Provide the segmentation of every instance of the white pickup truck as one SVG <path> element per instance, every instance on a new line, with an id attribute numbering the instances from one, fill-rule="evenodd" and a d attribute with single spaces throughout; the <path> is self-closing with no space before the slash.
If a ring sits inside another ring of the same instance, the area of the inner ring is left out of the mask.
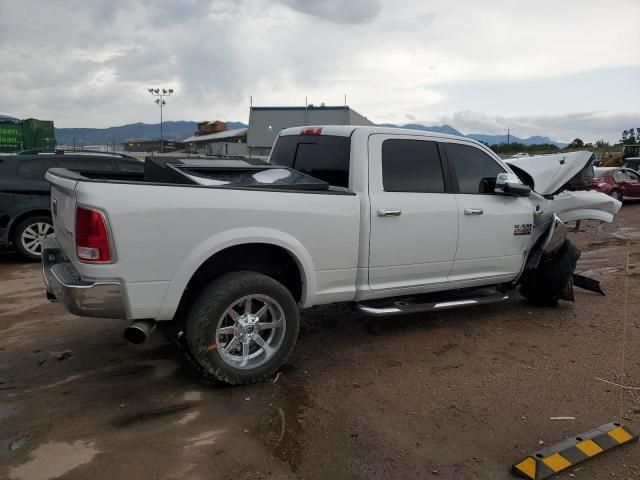
<path id="1" fill-rule="evenodd" d="M 573 184 L 591 172 L 591 153 L 585 152 L 510 160 L 509 166 L 484 145 L 465 138 L 405 129 L 351 126 L 293 127 L 280 132 L 268 163 L 247 159 L 192 160 L 187 158 L 147 159 L 144 174 L 50 169 L 46 177 L 52 186 L 52 213 L 57 239 L 44 245 L 42 258 L 45 283 L 49 299 L 62 301 L 73 314 L 131 320 L 124 337 L 135 343 L 143 341 L 157 323 L 174 320 L 190 356 L 206 375 L 233 384 L 258 381 L 274 373 L 284 363 L 294 347 L 298 333 L 300 308 L 349 301 L 371 316 L 423 311 L 505 300 L 515 287 L 532 302 L 554 304 L 560 299 L 572 299 L 572 278 L 579 252 L 566 238 L 565 222 L 584 219 L 611 221 L 622 204 L 602 193 L 572 190 Z"/>

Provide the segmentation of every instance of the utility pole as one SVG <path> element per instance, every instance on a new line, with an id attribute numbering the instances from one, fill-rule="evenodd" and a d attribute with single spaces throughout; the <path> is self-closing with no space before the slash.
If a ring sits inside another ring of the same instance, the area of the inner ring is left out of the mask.
<path id="1" fill-rule="evenodd" d="M 148 91 L 155 97 L 159 97 L 155 99 L 155 103 L 160 106 L 160 127 L 161 153 L 164 153 L 163 124 L 163 109 L 166 104 L 166 102 L 164 98 L 169 96 L 174 93 L 173 89 L 168 89 L 149 88 Z"/>
<path id="2" fill-rule="evenodd" d="M 510 149 L 510 130 L 508 127 L 507 134 L 507 153 L 509 153 Z"/>

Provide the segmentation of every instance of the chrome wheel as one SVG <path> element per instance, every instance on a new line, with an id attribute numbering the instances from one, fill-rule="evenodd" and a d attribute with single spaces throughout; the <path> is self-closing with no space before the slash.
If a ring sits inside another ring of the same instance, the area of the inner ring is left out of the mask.
<path id="1" fill-rule="evenodd" d="M 40 256 L 42 252 L 42 246 L 41 242 L 46 238 L 50 238 L 54 236 L 54 229 L 51 224 L 43 222 L 37 222 L 27 226 L 22 232 L 20 236 L 20 241 L 24 250 L 30 254 L 36 256 Z"/>
<path id="2" fill-rule="evenodd" d="M 227 308 L 218 321 L 215 337 L 217 350 L 224 362 L 235 368 L 242 369 L 253 369 L 263 364 L 272 358 L 281 346 L 285 335 L 286 325 L 284 311 L 278 302 L 269 296 L 256 294 L 242 297 L 235 301 Z"/>
<path id="3" fill-rule="evenodd" d="M 615 190 L 611 192 L 611 197 L 619 201 L 622 201 L 622 197 L 621 193 L 617 190 Z"/>

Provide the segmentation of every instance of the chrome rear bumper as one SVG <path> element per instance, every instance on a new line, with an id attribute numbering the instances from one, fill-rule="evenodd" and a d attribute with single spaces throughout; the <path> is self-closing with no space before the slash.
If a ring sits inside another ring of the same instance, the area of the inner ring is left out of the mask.
<path id="1" fill-rule="evenodd" d="M 121 319 L 127 319 L 126 305 L 123 287 L 118 280 L 102 280 L 94 282 L 83 280 L 70 262 L 65 257 L 54 239 L 53 241 L 43 241 L 42 255 L 43 278 L 49 301 L 59 301 L 64 304 L 69 312 L 80 316 Z"/>

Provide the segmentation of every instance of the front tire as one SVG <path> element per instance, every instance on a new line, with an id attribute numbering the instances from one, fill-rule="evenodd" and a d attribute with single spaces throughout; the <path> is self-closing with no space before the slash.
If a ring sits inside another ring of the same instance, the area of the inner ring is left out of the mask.
<path id="1" fill-rule="evenodd" d="M 556 306 L 573 275 L 581 252 L 571 241 L 566 240 L 559 251 L 552 257 L 544 258 L 538 267 L 526 273 L 523 277 L 520 287 L 520 293 L 531 303 L 538 306 Z"/>
<path id="2" fill-rule="evenodd" d="M 231 384 L 243 384 L 261 381 L 275 373 L 285 362 L 295 346 L 299 329 L 299 313 L 297 305 L 290 292 L 281 284 L 272 278 L 256 272 L 240 271 L 223 275 L 213 281 L 202 290 L 187 317 L 185 324 L 185 337 L 188 350 L 192 358 L 206 377 Z"/>
<path id="3" fill-rule="evenodd" d="M 41 259 L 42 247 L 41 242 L 46 238 L 51 238 L 54 234 L 54 229 L 51 218 L 45 215 L 34 215 L 23 220 L 18 224 L 14 232 L 12 241 L 18 252 L 22 257 L 30 261 L 38 261 Z"/>

